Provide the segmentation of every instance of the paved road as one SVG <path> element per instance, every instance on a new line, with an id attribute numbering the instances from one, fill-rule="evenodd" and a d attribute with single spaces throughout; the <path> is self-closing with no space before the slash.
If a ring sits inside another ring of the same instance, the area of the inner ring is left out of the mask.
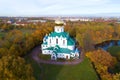
<path id="1" fill-rule="evenodd" d="M 50 60 L 44 60 L 39 58 L 38 55 L 40 52 L 40 46 L 38 46 L 36 47 L 32 50 L 30 54 L 33 59 L 38 63 L 52 64 L 61 65 L 74 65 L 79 63 L 83 61 L 83 53 L 81 53 L 81 58 L 79 59 L 77 59 L 73 61 L 69 61 L 61 62 Z"/>

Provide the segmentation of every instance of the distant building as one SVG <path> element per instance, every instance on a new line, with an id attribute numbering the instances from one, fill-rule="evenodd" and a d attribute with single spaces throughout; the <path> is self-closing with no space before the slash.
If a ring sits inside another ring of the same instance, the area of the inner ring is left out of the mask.
<path id="1" fill-rule="evenodd" d="M 24 26 L 28 24 L 29 23 L 23 22 L 17 22 L 13 23 L 13 25 L 20 26 Z"/>
<path id="2" fill-rule="evenodd" d="M 94 21 L 92 19 L 86 18 L 82 18 L 78 20 L 81 21 L 86 21 L 84 22 L 89 21 Z"/>
<path id="3" fill-rule="evenodd" d="M 51 55 L 51 59 L 54 60 L 56 60 L 58 58 L 68 59 L 73 58 L 79 58 L 79 53 L 80 51 L 75 46 L 76 41 L 72 38 L 70 36 L 67 32 L 64 32 L 64 22 L 61 20 L 57 20 L 55 21 L 56 25 L 54 28 L 54 32 L 52 32 L 48 35 L 46 35 L 43 39 L 43 43 L 41 45 L 42 54 L 47 55 Z"/>
<path id="4" fill-rule="evenodd" d="M 69 19 L 64 19 L 67 21 L 73 21 L 71 22 L 80 21 L 86 22 L 89 21 L 93 21 L 93 19 L 87 18 L 71 18 Z"/>
<path id="5" fill-rule="evenodd" d="M 44 23 L 47 21 L 45 20 L 29 20 L 26 22 L 30 22 L 37 23 L 39 22 Z"/>
<path id="6" fill-rule="evenodd" d="M 8 24 L 11 24 L 13 22 L 11 21 L 7 21 Z"/>

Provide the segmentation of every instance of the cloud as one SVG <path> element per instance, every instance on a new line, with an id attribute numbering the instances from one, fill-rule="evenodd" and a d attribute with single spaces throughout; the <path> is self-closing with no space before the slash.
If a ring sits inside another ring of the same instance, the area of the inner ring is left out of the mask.
<path id="1" fill-rule="evenodd" d="M 41 15 L 58 14 L 82 14 L 86 13 L 88 14 L 101 12 L 110 11 L 110 7 L 113 11 L 115 8 L 115 11 L 120 10 L 117 8 L 119 4 L 117 6 L 112 4 L 116 3 L 114 2 L 119 3 L 118 0 L 113 0 L 115 1 L 111 0 L 0 0 L 0 11 L 1 11 L 0 15 L 39 15 L 43 14 Z"/>

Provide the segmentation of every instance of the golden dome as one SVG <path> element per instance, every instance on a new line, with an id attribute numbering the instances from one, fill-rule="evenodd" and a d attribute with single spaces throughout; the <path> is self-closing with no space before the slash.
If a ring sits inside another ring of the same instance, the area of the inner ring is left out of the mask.
<path id="1" fill-rule="evenodd" d="M 64 21 L 60 19 L 56 20 L 55 19 L 55 24 L 59 24 L 57 25 L 61 24 L 64 24 Z"/>

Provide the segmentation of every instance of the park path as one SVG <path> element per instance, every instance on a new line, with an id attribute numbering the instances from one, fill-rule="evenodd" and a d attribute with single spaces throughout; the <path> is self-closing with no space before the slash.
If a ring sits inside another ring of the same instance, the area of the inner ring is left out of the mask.
<path id="1" fill-rule="evenodd" d="M 80 58 L 81 59 L 77 59 L 73 61 L 65 61 L 63 62 L 50 60 L 44 60 L 39 58 L 38 55 L 38 53 L 39 55 L 41 51 L 40 50 L 40 46 L 38 46 L 36 47 L 32 50 L 30 54 L 33 59 L 38 63 L 50 64 L 63 65 L 74 65 L 79 63 L 83 61 L 83 53 L 81 53 Z"/>

